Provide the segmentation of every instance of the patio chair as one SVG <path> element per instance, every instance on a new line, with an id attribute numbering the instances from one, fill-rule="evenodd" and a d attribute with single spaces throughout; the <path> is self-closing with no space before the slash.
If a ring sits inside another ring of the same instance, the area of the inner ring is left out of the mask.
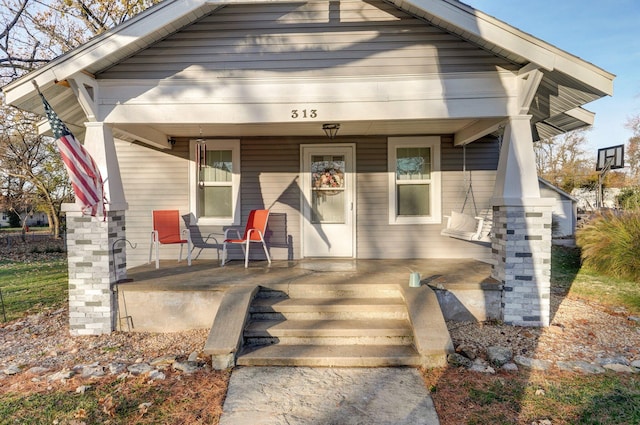
<path id="1" fill-rule="evenodd" d="M 240 244 L 245 258 L 245 268 L 248 267 L 250 243 L 261 243 L 263 248 L 269 265 L 271 265 L 271 261 L 264 238 L 265 233 L 269 216 L 269 210 L 252 210 L 249 215 L 243 235 L 244 236 L 240 237 L 240 229 L 236 228 L 229 228 L 225 230 L 221 266 L 225 265 L 227 258 L 227 244 Z M 228 237 L 230 232 L 235 232 L 237 237 L 234 239 Z"/>
<path id="2" fill-rule="evenodd" d="M 159 268 L 159 246 L 162 244 L 180 244 L 179 262 L 181 261 L 183 245 L 187 243 L 187 261 L 189 266 L 191 266 L 191 244 L 190 233 L 188 229 L 180 230 L 180 216 L 178 210 L 154 210 L 152 213 L 153 231 L 151 233 L 151 241 L 149 257 L 150 264 L 153 252 L 155 249 L 155 259 L 156 269 Z"/>

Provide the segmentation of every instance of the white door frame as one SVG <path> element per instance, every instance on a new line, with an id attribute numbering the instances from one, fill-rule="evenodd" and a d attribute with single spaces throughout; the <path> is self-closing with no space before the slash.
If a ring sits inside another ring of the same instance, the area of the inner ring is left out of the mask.
<path id="1" fill-rule="evenodd" d="M 307 153 L 316 150 L 329 150 L 339 148 L 346 148 L 350 149 L 350 158 L 346 158 L 346 167 L 347 181 L 345 205 L 347 205 L 348 219 L 351 225 L 351 255 L 338 256 L 334 257 L 330 256 L 326 258 L 355 258 L 357 251 L 356 228 L 357 207 L 356 198 L 356 143 L 328 143 L 324 144 L 300 144 L 300 173 L 301 177 L 298 181 L 300 192 L 300 208 L 301 220 L 300 224 L 301 246 L 301 254 L 302 258 L 313 256 L 307 254 L 305 247 L 305 222 L 307 219 L 308 207 L 304 205 L 310 203 L 310 182 L 305 174 L 306 165 L 305 161 Z"/>

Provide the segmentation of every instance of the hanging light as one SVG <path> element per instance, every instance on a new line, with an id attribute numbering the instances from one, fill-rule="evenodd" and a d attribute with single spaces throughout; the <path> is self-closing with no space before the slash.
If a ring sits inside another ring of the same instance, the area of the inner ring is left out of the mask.
<path id="1" fill-rule="evenodd" d="M 340 124 L 338 123 L 326 123 L 322 125 L 322 128 L 326 135 L 329 139 L 334 139 L 336 136 L 340 128 Z"/>

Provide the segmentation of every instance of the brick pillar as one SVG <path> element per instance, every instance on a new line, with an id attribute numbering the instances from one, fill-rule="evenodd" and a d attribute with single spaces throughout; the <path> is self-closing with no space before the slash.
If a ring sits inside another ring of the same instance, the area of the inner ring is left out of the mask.
<path id="1" fill-rule="evenodd" d="M 73 204 L 66 204 L 64 209 L 66 213 L 69 284 L 69 312 L 70 334 L 75 335 L 97 335 L 110 333 L 115 329 L 117 312 L 117 302 L 112 285 L 119 279 L 126 278 L 125 244 L 117 243 L 113 254 L 114 242 L 125 237 L 125 218 L 124 211 L 107 211 L 106 221 L 101 217 L 83 216 Z"/>
<path id="2" fill-rule="evenodd" d="M 552 213 L 550 206 L 538 201 L 537 205 L 494 206 L 494 221 L 492 247 L 494 262 L 492 269 L 492 277 L 503 283 L 502 306 L 502 320 L 508 324 L 526 326 L 548 326 L 550 322 L 550 289 Z"/>

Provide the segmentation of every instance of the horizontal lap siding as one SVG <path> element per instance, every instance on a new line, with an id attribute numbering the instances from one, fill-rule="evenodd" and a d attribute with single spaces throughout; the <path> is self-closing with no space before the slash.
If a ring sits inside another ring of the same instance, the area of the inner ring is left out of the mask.
<path id="1" fill-rule="evenodd" d="M 268 243 L 270 253 L 274 259 L 289 259 L 300 258 L 300 192 L 298 186 L 300 163 L 299 139 L 279 138 L 247 138 L 241 140 L 241 174 L 242 221 L 245 222 L 250 210 L 267 208 L 271 211 L 266 239 Z M 256 259 L 261 255 L 257 249 Z"/>
<path id="2" fill-rule="evenodd" d="M 358 144 L 357 153 L 357 209 L 357 238 L 358 258 L 488 258 L 491 252 L 486 246 L 441 236 L 440 232 L 445 224 L 406 225 L 389 225 L 387 157 L 387 148 L 386 139 L 382 138 L 375 141 L 371 140 Z M 478 209 L 489 208 L 495 180 L 495 168 L 497 164 L 497 144 L 483 144 L 477 143 L 467 146 L 467 168 L 472 170 L 474 193 Z M 442 167 L 442 196 L 443 214 L 448 215 L 451 210 L 460 210 L 466 192 L 466 188 L 462 172 L 462 148 L 454 148 L 450 138 L 443 138 L 441 155 Z"/>
<path id="3" fill-rule="evenodd" d="M 290 4 L 229 5 L 172 35 L 102 73 L 99 78 L 187 78 L 252 77 L 281 75 L 294 76 L 349 76 L 415 74 L 447 72 L 469 72 L 493 70 L 498 66 L 513 70 L 513 65 L 486 52 L 477 47 L 394 8 L 383 2 L 342 1 L 338 2 L 317 2 Z"/>
<path id="4" fill-rule="evenodd" d="M 151 213 L 153 209 L 178 209 L 182 215 L 190 213 L 189 206 L 188 152 L 186 143 L 177 143 L 170 152 L 152 149 L 148 147 L 121 141 L 116 141 L 117 153 L 128 209 L 125 213 L 126 223 L 126 237 L 136 248 L 127 247 L 127 268 L 147 263 L 150 245 L 150 236 L 152 228 Z M 179 246 L 166 245 L 161 247 L 160 252 L 161 258 L 169 259 L 178 259 Z"/>

